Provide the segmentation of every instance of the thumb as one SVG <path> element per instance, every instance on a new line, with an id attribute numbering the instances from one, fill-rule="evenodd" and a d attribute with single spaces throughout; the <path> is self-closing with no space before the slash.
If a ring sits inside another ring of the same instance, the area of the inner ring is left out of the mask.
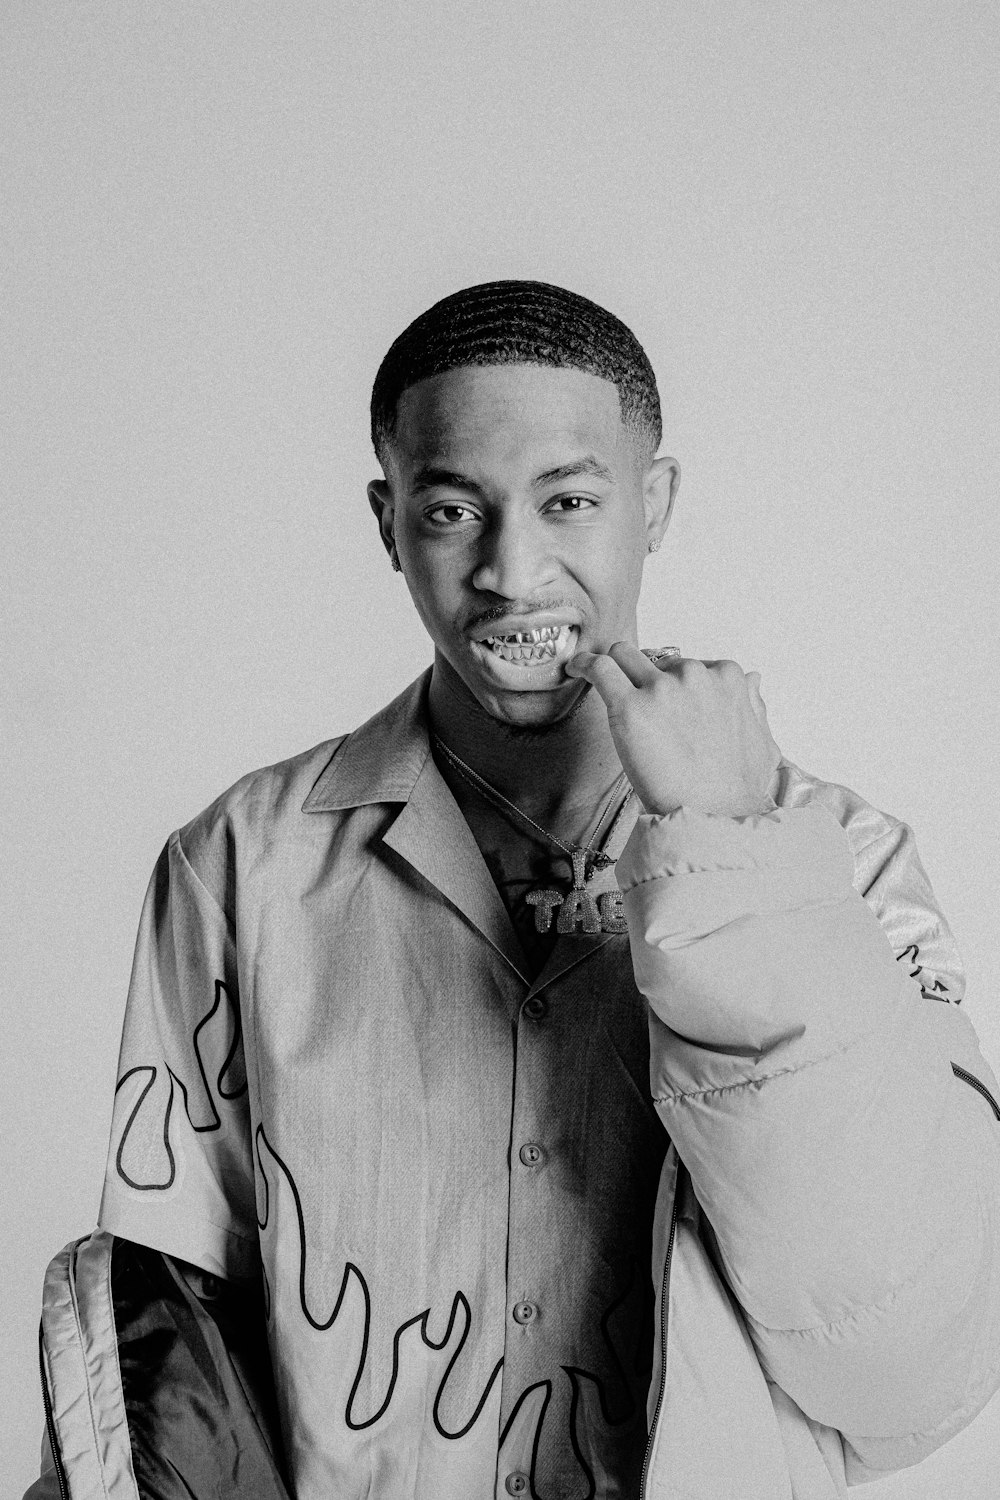
<path id="1" fill-rule="evenodd" d="M 767 711 L 760 692 L 761 675 L 759 671 L 752 671 L 745 674 L 746 683 L 751 706 L 756 717 L 762 724 L 767 725 Z"/>
<path id="2" fill-rule="evenodd" d="M 764 731 L 770 744 L 775 766 L 781 761 L 781 752 L 775 741 L 768 722 L 766 706 L 761 695 L 760 688 L 761 675 L 757 670 L 745 674 L 748 695 L 753 713 Z"/>

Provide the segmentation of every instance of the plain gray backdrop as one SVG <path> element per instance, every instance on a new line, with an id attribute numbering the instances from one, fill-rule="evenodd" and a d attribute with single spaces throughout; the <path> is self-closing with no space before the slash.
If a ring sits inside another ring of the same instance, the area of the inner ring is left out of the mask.
<path id="1" fill-rule="evenodd" d="M 41 1421 L 35 1339 L 45 1261 L 95 1222 L 135 923 L 150 870 L 165 837 L 245 771 L 355 726 L 427 664 L 430 647 L 378 541 L 363 489 L 377 471 L 366 434 L 369 386 L 388 343 L 428 303 L 463 284 L 510 275 L 557 281 L 605 304 L 635 328 L 660 376 L 667 440 L 685 472 L 673 528 L 647 572 L 641 639 L 760 670 L 775 738 L 794 760 L 908 820 L 968 964 L 970 1012 L 998 1064 L 998 613 L 997 11 L 994 0 L 739 0 L 345 3 L 127 3 L 7 0 L 0 7 L 0 206 L 4 241 L 2 610 L 4 615 L 3 938 L 3 1331 L 0 1424 L 4 1493 L 18 1495 L 34 1471 Z M 872 1487 L 872 1500 L 992 1500 L 1000 1482 L 1000 1404 L 910 1476 Z"/>

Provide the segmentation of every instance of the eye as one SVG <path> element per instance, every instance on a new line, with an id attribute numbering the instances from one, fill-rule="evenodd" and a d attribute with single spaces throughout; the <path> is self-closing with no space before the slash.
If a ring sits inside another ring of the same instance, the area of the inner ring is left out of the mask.
<path id="1" fill-rule="evenodd" d="M 598 502 L 591 498 L 577 495 L 559 496 L 550 504 L 549 509 L 554 509 L 566 513 L 578 513 L 587 508 L 595 508 Z"/>
<path id="2" fill-rule="evenodd" d="M 427 518 L 434 526 L 443 527 L 456 525 L 468 520 L 476 520 L 476 514 L 471 508 L 458 502 L 446 502 L 432 508 L 425 513 Z"/>

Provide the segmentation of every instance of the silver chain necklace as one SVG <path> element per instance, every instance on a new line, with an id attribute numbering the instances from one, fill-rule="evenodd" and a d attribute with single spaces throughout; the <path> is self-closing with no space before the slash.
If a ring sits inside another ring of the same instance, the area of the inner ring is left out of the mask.
<path id="1" fill-rule="evenodd" d="M 568 893 L 549 886 L 527 891 L 524 901 L 534 909 L 535 929 L 541 933 L 549 931 L 555 915 L 556 931 L 564 935 L 595 934 L 600 932 L 623 933 L 627 931 L 621 892 L 615 887 L 595 896 L 588 886 L 596 871 L 606 869 L 615 863 L 617 856 L 607 852 L 634 793 L 623 771 L 615 781 L 605 806 L 610 805 L 622 785 L 628 788 L 600 849 L 589 843 L 569 845 L 540 825 L 484 778 L 434 735 L 433 744 L 460 776 L 510 821 L 509 814 L 513 814 L 571 859 L 572 887 Z"/>

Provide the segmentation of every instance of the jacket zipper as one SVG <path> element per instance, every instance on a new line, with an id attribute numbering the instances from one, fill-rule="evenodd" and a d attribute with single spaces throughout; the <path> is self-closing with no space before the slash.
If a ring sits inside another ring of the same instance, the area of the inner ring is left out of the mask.
<path id="1" fill-rule="evenodd" d="M 60 1494 L 61 1500 L 70 1500 L 69 1490 L 57 1437 L 51 1398 L 46 1377 L 42 1332 L 40 1327 L 39 1334 L 39 1362 L 43 1402 L 47 1432 Z"/>
<path id="2" fill-rule="evenodd" d="M 1000 1121 L 1000 1107 L 988 1089 L 978 1078 L 956 1063 L 951 1063 L 952 1069 L 955 1076 L 973 1087 L 989 1104 L 997 1120 Z"/>
<path id="3" fill-rule="evenodd" d="M 646 1447 L 641 1474 L 640 1497 L 645 1500 L 647 1496 L 647 1483 L 652 1454 L 653 1441 L 664 1398 L 666 1382 L 668 1297 L 669 1280 L 676 1226 L 678 1216 L 681 1184 L 679 1178 L 675 1186 L 674 1200 L 666 1249 L 660 1299 L 660 1322 L 661 1368 L 659 1389 Z"/>

